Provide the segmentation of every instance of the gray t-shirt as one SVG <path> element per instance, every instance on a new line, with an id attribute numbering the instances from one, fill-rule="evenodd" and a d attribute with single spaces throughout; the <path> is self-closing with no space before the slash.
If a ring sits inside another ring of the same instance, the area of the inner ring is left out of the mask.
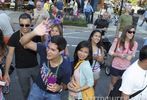
<path id="1" fill-rule="evenodd" d="M 12 35 L 14 32 L 11 25 L 10 21 L 10 17 L 5 13 L 1 13 L 0 16 L 0 28 L 2 31 L 4 35 Z"/>

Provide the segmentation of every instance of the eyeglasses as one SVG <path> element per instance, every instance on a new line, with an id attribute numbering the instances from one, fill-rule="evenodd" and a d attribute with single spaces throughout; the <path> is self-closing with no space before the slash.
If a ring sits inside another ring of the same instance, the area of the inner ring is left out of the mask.
<path id="1" fill-rule="evenodd" d="M 133 33 L 134 35 L 135 33 L 135 31 L 128 31 L 129 34 Z"/>
<path id="2" fill-rule="evenodd" d="M 25 27 L 23 26 L 28 27 L 31 25 L 29 24 L 20 24 L 21 27 Z"/>

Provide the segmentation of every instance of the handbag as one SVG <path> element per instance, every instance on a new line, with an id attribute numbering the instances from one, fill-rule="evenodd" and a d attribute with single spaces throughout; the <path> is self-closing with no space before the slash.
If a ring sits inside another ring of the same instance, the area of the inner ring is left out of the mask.
<path id="1" fill-rule="evenodd" d="M 89 88 L 82 91 L 82 100 L 95 100 L 94 92 L 94 88 L 92 87 Z"/>
<path id="2" fill-rule="evenodd" d="M 109 67 L 112 66 L 112 62 L 114 58 L 115 57 L 109 54 L 107 54 L 107 57 L 106 60 L 109 60 L 105 62 L 108 62 L 106 64 Z M 118 42 L 119 40 L 117 40 L 116 46 L 115 46 L 114 52 L 116 52 L 116 50 L 119 42 Z M 118 38 L 117 38 L 118 39 Z M 111 48 L 110 48 L 111 49 Z"/>
<path id="3" fill-rule="evenodd" d="M 82 95 L 82 100 L 95 100 L 95 96 L 94 89 L 93 87 L 89 87 L 89 88 L 81 91 Z"/>

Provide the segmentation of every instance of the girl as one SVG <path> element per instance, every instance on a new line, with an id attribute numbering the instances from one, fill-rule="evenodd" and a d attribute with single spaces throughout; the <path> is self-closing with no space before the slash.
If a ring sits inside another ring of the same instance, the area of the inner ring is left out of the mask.
<path id="1" fill-rule="evenodd" d="M 6 46 L 4 41 L 4 37 L 1 29 L 0 30 L 0 81 L 2 81 L 2 71 L 1 70 L 4 64 L 5 54 L 6 56 Z M 3 100 L 4 98 L 2 92 L 2 87 L 0 85 L 0 100 Z"/>
<path id="2" fill-rule="evenodd" d="M 100 74 L 100 64 L 103 63 L 104 59 L 104 48 L 102 46 L 102 35 L 101 31 L 97 30 L 96 30 L 92 31 L 92 32 L 88 40 L 89 40 L 92 46 L 93 54 L 93 62 L 92 67 L 94 79 L 94 87 L 96 85 L 98 78 L 99 80 Z"/>
<path id="3" fill-rule="evenodd" d="M 94 91 L 93 87 L 94 83 L 93 75 L 91 67 L 92 63 L 92 49 L 90 43 L 87 41 L 83 41 L 79 43 L 75 50 L 74 55 L 73 70 L 74 68 L 73 75 L 70 82 L 68 84 L 69 94 L 69 98 L 70 100 L 79 99 L 85 100 L 86 99 L 91 100 L 91 99 L 93 100 L 94 96 Z M 87 92 L 87 96 L 85 96 L 85 92 Z"/>
<path id="4" fill-rule="evenodd" d="M 47 43 L 49 42 L 51 37 L 54 36 L 59 35 L 63 36 L 63 30 L 61 26 L 59 25 L 61 24 L 53 24 L 53 26 L 52 24 L 50 28 L 51 28 L 50 34 L 49 32 L 49 36 L 48 34 L 45 38 L 45 41 L 46 39 L 45 44 L 49 44 Z M 68 56 L 69 54 L 67 46 L 63 53 L 64 56 Z"/>
<path id="5" fill-rule="evenodd" d="M 125 27 L 122 34 L 120 38 L 115 38 L 109 51 L 109 54 L 114 57 L 112 61 L 112 67 L 110 69 L 111 79 L 110 88 L 108 89 L 112 90 L 114 85 L 118 79 L 122 76 L 123 72 L 128 68 L 131 63 L 131 60 L 135 55 L 138 45 L 138 44 L 134 39 L 135 34 L 135 30 L 134 26 L 130 25 Z"/>

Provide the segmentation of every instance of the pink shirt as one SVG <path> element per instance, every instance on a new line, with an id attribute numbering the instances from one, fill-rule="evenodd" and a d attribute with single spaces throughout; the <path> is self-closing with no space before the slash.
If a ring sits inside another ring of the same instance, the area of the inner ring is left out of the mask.
<path id="1" fill-rule="evenodd" d="M 119 39 L 115 38 L 111 47 L 109 51 L 110 54 L 116 53 L 118 55 L 124 55 L 125 54 L 130 55 L 135 57 L 136 50 L 137 50 L 138 44 L 135 40 L 134 45 L 131 51 L 129 48 L 129 43 L 127 42 L 125 42 L 125 47 L 124 51 L 122 47 L 119 47 L 118 40 Z M 124 70 L 128 68 L 131 63 L 132 62 L 127 59 L 126 58 L 114 57 L 113 61 L 112 62 L 112 67 L 120 70 Z M 117 44 L 117 48 L 116 46 Z"/>

